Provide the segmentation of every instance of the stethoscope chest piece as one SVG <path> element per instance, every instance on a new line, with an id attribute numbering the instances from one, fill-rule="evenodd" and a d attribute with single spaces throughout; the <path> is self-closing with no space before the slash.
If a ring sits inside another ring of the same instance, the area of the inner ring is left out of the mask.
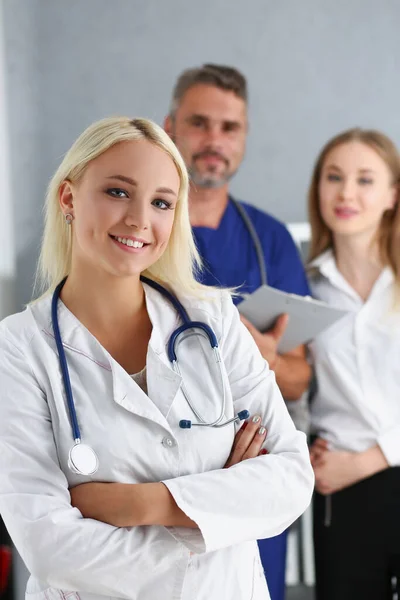
<path id="1" fill-rule="evenodd" d="M 99 463 L 97 455 L 91 447 L 83 443 L 77 443 L 70 449 L 68 463 L 71 470 L 78 474 L 87 476 L 95 473 L 98 469 Z"/>

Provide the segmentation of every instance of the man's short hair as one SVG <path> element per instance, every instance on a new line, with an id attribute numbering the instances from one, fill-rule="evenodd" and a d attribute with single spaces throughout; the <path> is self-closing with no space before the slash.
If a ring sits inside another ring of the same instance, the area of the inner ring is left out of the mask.
<path id="1" fill-rule="evenodd" d="M 247 84 L 246 79 L 237 69 L 226 66 L 207 63 L 199 67 L 186 70 L 180 75 L 175 85 L 173 93 L 170 114 L 173 116 L 186 92 L 195 85 L 200 84 L 212 85 L 221 89 L 232 92 L 247 103 Z"/>

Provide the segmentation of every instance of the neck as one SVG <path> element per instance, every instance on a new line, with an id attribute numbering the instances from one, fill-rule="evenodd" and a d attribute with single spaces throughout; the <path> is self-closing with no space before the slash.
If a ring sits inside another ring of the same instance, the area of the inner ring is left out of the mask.
<path id="1" fill-rule="evenodd" d="M 348 282 L 359 294 L 363 299 L 367 298 L 374 284 L 382 271 L 383 267 L 380 258 L 378 244 L 371 239 L 371 237 L 334 236 L 334 249 L 337 268 Z"/>
<path id="2" fill-rule="evenodd" d="M 139 276 L 121 277 L 116 277 L 99 270 L 94 270 L 92 266 L 82 265 L 74 265 L 61 293 L 61 299 L 70 311 L 94 334 L 117 336 L 126 334 L 127 324 L 136 324 L 146 309 L 144 291 Z"/>
<path id="3" fill-rule="evenodd" d="M 189 198 L 189 209 L 190 221 L 192 226 L 208 227 L 213 229 L 217 229 L 223 216 L 228 203 L 228 184 L 220 188 L 203 188 L 191 186 Z"/>

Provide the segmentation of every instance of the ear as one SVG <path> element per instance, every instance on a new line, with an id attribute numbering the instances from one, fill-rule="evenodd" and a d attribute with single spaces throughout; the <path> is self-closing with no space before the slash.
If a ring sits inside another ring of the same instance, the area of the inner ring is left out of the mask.
<path id="1" fill-rule="evenodd" d="M 61 184 L 59 190 L 59 200 L 61 209 L 64 215 L 69 214 L 73 214 L 74 207 L 73 202 L 74 198 L 72 185 L 70 181 L 66 180 Z"/>
<path id="2" fill-rule="evenodd" d="M 170 115 L 167 115 L 164 119 L 163 127 L 167 134 L 172 138 L 173 136 L 173 124 Z"/>

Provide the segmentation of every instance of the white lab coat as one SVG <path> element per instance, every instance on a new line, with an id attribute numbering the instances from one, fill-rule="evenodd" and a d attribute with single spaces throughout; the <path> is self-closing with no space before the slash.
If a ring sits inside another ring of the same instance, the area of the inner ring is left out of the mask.
<path id="1" fill-rule="evenodd" d="M 19 314 L 6 318 L 0 325 L 0 511 L 15 544 L 32 575 L 27 586 L 27 600 L 102 600 L 103 596 L 133 600 L 267 600 L 269 596 L 255 539 L 273 536 L 287 528 L 309 505 L 313 487 L 313 476 L 304 434 L 294 428 L 274 379 L 226 292 L 216 293 L 213 301 L 180 298 L 192 319 L 209 323 L 216 333 L 224 363 L 223 367 L 228 386 L 226 418 L 242 409 L 261 414 L 269 433 L 265 445 L 271 454 L 245 461 L 228 469 L 223 469 L 234 439 L 234 424 L 220 429 L 201 427 L 184 430 L 177 425 L 182 418 L 194 418 L 180 389 L 181 379 L 172 369 L 166 353 L 166 343 L 179 322 L 175 309 L 159 293 L 144 285 L 148 310 L 153 326 L 147 357 L 147 396 L 60 300 L 58 309 L 60 328 L 68 362 L 82 440 L 93 446 L 99 458 L 99 471 L 90 478 L 71 473 L 66 463 L 73 439 L 51 323 L 49 296 Z M 154 527 L 118 528 L 86 518 L 70 504 L 69 488 L 90 480 L 128 483 L 164 481 L 180 508 L 199 525 L 199 529 Z M 200 387 L 209 375 L 201 370 L 201 354 L 194 343 L 187 377 L 197 379 L 187 383 Z M 202 417 L 212 420 L 220 409 L 221 394 L 211 388 L 201 406 Z"/>

